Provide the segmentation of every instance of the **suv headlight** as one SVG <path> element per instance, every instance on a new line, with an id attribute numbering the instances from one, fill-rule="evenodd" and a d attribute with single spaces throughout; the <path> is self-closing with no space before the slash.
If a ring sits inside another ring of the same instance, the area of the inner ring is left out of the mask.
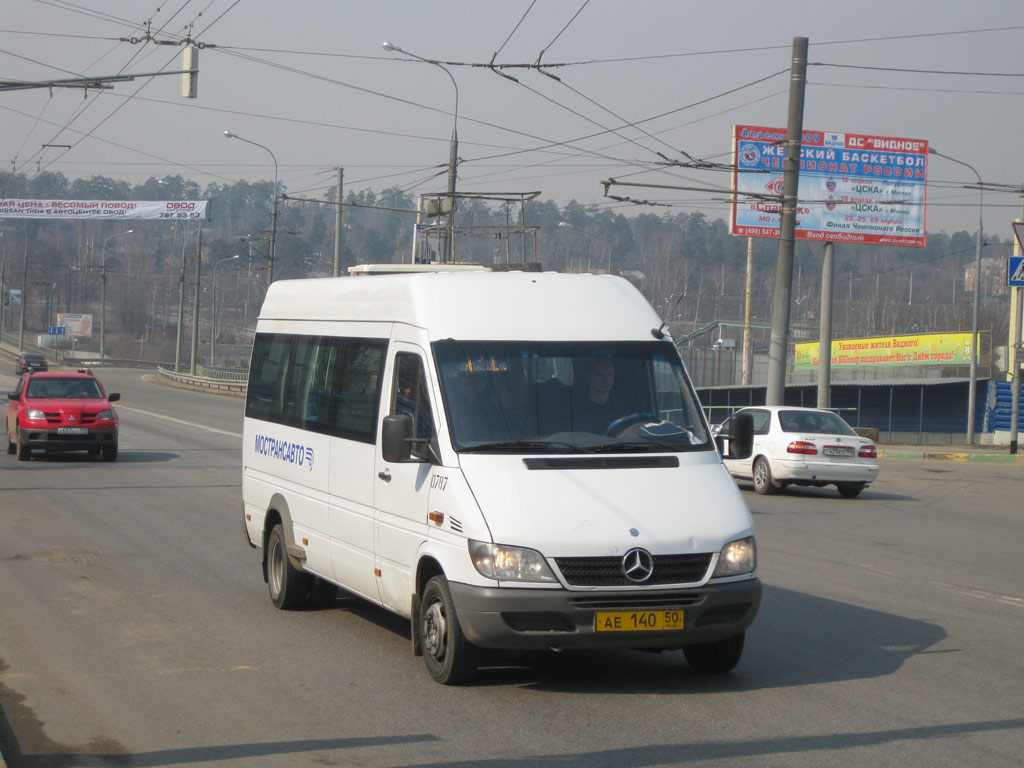
<path id="1" fill-rule="evenodd" d="M 40 420 L 45 420 L 45 414 L 42 410 L 36 409 L 27 409 L 25 412 L 25 416 L 27 419 Z"/>
<path id="2" fill-rule="evenodd" d="M 469 539 L 469 552 L 475 568 L 485 577 L 497 580 L 508 581 L 553 582 L 557 580 L 540 553 L 531 549 L 498 545 Z"/>
<path id="3" fill-rule="evenodd" d="M 114 416 L 114 413 L 112 409 L 108 409 L 102 411 L 97 414 L 96 419 L 99 420 L 113 420 Z"/>
<path id="4" fill-rule="evenodd" d="M 755 537 L 751 536 L 728 543 L 722 550 L 712 578 L 734 576 L 754 572 L 757 566 L 756 547 Z"/>

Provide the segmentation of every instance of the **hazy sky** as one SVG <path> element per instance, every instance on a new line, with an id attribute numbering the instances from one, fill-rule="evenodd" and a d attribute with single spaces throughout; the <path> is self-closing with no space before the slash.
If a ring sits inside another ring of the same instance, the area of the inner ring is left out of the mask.
<path id="1" fill-rule="evenodd" d="M 97 93 L 64 89 L 0 91 L 0 158 L 7 170 L 60 172 L 71 178 L 100 174 L 132 181 L 178 173 L 204 184 L 273 178 L 270 154 L 222 135 L 226 129 L 268 147 L 277 158 L 281 182 L 291 194 L 321 197 L 344 166 L 346 189 L 400 187 L 412 193 L 443 191 L 457 90 L 441 68 L 382 50 L 383 40 L 446 65 L 458 87 L 459 191 L 542 193 L 542 198 L 610 206 L 627 214 L 701 211 L 713 218 L 727 218 L 727 206 L 714 193 L 618 187 L 612 193 L 673 204 L 668 208 L 611 203 L 602 196 L 604 179 L 684 186 L 729 187 L 728 173 L 659 167 L 658 163 L 690 157 L 729 162 L 733 123 L 786 127 L 793 37 L 807 37 L 810 43 L 804 129 L 927 139 L 933 148 L 974 166 L 984 181 L 1018 186 L 1024 183 L 1024 2 L 1020 0 L 932 0 L 770 3 L 668 0 L 359 0 L 5 0 L 0 25 L 0 79 L 31 81 L 177 70 L 182 66 L 179 46 L 117 40 L 144 37 L 148 20 L 154 39 L 179 41 L 188 31 L 202 43 L 198 99 L 180 98 L 180 76 L 140 78 Z M 978 216 L 977 178 L 969 169 L 933 155 L 929 171 L 928 231 L 976 230 Z M 1020 205 L 1017 194 L 985 192 L 985 230 L 1008 239 Z M 494 65 L 542 65 L 502 69 L 518 83 L 486 68 Z"/>

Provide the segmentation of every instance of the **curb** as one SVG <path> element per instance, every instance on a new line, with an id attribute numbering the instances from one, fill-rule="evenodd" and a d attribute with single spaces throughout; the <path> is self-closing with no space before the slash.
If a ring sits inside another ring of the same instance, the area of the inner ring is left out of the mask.
<path id="1" fill-rule="evenodd" d="M 908 452 L 900 449 L 890 450 L 880 449 L 877 454 L 881 458 L 918 459 L 964 462 L 1009 463 L 1024 462 L 1024 455 L 1019 454 L 983 453 L 948 452 Z"/>

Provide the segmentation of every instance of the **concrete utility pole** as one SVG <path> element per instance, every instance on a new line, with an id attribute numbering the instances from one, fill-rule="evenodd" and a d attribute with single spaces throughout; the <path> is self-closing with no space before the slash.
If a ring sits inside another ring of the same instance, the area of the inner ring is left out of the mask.
<path id="1" fill-rule="evenodd" d="M 334 253 L 333 274 L 334 278 L 340 276 L 341 247 L 342 237 L 343 184 L 344 170 L 343 166 L 337 169 L 337 203 L 335 221 L 335 234 Z"/>
<path id="2" fill-rule="evenodd" d="M 825 242 L 821 290 L 819 358 L 817 398 L 817 408 L 830 408 L 830 375 L 832 328 L 834 242 Z"/>
<path id="3" fill-rule="evenodd" d="M 195 376 L 196 372 L 198 340 L 199 318 L 201 286 L 202 229 L 200 226 L 198 236 L 198 242 L 196 260 L 196 288 L 194 300 L 193 317 L 192 340 L 190 354 L 190 375 Z"/>
<path id="4" fill-rule="evenodd" d="M 808 38 L 798 37 L 793 40 L 789 110 L 784 168 L 783 191 L 775 287 L 772 312 L 772 326 L 769 353 L 769 367 L 766 391 L 766 405 L 784 405 L 786 368 L 795 238 L 795 229 L 807 60 Z"/>

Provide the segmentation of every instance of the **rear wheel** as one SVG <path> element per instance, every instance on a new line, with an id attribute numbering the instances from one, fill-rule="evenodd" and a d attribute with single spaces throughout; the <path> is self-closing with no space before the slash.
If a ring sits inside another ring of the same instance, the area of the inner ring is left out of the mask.
<path id="1" fill-rule="evenodd" d="M 286 541 L 282 524 L 277 524 L 272 530 L 268 540 L 265 557 L 268 588 L 273 603 L 277 608 L 285 610 L 296 610 L 304 606 L 311 588 L 310 575 L 294 568 L 288 558 Z"/>
<path id="2" fill-rule="evenodd" d="M 731 671 L 738 663 L 741 657 L 744 645 L 745 632 L 738 635 L 724 640 L 687 646 L 683 648 L 684 655 L 691 668 L 699 674 L 721 674 Z"/>
<path id="3" fill-rule="evenodd" d="M 863 483 L 841 483 L 836 485 L 840 495 L 845 498 L 856 498 L 867 485 Z"/>
<path id="4" fill-rule="evenodd" d="M 770 467 L 767 460 L 763 457 L 758 457 L 755 461 L 753 467 L 753 482 L 755 491 L 760 494 L 771 494 L 775 492 L 776 488 L 773 483 Z"/>
<path id="5" fill-rule="evenodd" d="M 478 650 L 463 635 L 455 610 L 447 580 L 441 575 L 430 578 L 423 591 L 419 615 L 421 648 L 428 671 L 435 681 L 446 685 L 468 682 L 476 672 L 478 661 Z"/>

